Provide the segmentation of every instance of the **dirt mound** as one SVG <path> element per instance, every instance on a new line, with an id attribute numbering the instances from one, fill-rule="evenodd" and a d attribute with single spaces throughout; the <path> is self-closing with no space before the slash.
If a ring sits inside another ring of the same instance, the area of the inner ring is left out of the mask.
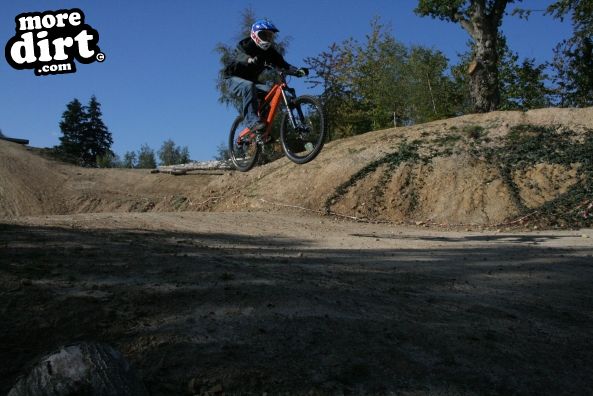
<path id="1" fill-rule="evenodd" d="M 10 217 L 63 214 L 111 212 L 133 212 L 195 210 L 201 210 L 205 205 L 195 204 L 189 197 L 199 197 L 208 193 L 210 183 L 224 185 L 231 175 L 222 175 L 222 183 L 220 173 L 203 174 L 198 178 L 178 178 L 163 174 L 152 174 L 146 170 L 120 169 L 96 169 L 82 168 L 46 159 L 26 148 L 16 144 L 7 142 L 0 142 L 0 217 Z"/>
<path id="2" fill-rule="evenodd" d="M 317 160 L 305 166 L 298 166 L 282 160 L 256 170 L 257 177 L 246 183 L 240 202 L 261 208 L 269 207 L 270 203 L 297 206 L 375 221 L 451 224 L 501 225 L 525 216 L 546 226 L 590 226 L 591 219 L 578 218 L 584 205 L 593 199 L 591 159 L 593 152 L 593 119 L 593 108 L 585 109 L 545 109 L 527 112 L 495 112 L 483 115 L 471 115 L 414 126 L 373 132 L 328 144 Z M 571 217 L 553 224 L 550 219 L 566 215 Z M 232 210 L 234 205 L 220 206 Z"/>
<path id="3" fill-rule="evenodd" d="M 27 151 L 18 144 L 0 140 L 0 216 L 37 215 L 51 213 L 60 213 L 65 211 L 63 192 L 61 188 L 66 178 L 66 174 L 60 171 L 60 166 Z"/>
<path id="4" fill-rule="evenodd" d="M 572 211 L 575 218 L 579 209 L 591 200 L 591 169 L 590 152 L 593 138 L 593 108 L 583 109 L 544 109 L 526 112 L 495 112 L 483 115 L 471 115 L 414 126 L 377 131 L 327 144 L 318 158 L 310 164 L 298 166 L 283 158 L 245 174 L 232 171 L 211 171 L 179 176 L 152 174 L 144 170 L 100 169 L 83 169 L 46 160 L 17 145 L 0 140 L 0 216 L 9 217 L 31 215 L 103 212 L 280 210 L 289 206 L 373 220 L 458 224 L 465 223 L 494 225 L 527 215 Z"/>

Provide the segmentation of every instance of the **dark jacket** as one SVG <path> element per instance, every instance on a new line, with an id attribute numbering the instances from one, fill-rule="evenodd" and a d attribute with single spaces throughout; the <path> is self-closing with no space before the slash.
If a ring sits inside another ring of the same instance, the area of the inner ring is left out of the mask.
<path id="1" fill-rule="evenodd" d="M 257 46 L 251 38 L 247 37 L 239 42 L 230 60 L 227 64 L 224 70 L 224 76 L 229 77 L 234 76 L 255 82 L 257 82 L 259 75 L 263 72 L 265 63 L 271 64 L 282 69 L 294 69 L 294 67 L 287 63 L 279 52 L 272 46 L 268 50 L 264 50 Z M 257 57 L 257 62 L 249 64 L 247 59 Z"/>

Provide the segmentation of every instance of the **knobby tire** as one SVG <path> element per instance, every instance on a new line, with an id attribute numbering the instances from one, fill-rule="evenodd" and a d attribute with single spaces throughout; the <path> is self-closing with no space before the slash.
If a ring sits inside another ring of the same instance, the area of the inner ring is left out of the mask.
<path id="1" fill-rule="evenodd" d="M 296 118 L 297 126 L 297 130 L 292 126 L 288 113 L 284 113 L 281 125 L 280 138 L 284 153 L 290 160 L 298 164 L 304 164 L 309 162 L 317 156 L 323 147 L 326 138 L 325 121 L 322 106 L 316 98 L 304 94 L 296 99 L 289 110 Z"/>
<path id="2" fill-rule="evenodd" d="M 246 172 L 253 168 L 253 167 L 257 162 L 261 149 L 260 145 L 253 139 L 249 138 L 241 144 L 237 144 L 239 135 L 243 129 L 243 116 L 238 116 L 233 123 L 229 134 L 228 149 L 229 157 L 236 169 L 242 172 Z"/>

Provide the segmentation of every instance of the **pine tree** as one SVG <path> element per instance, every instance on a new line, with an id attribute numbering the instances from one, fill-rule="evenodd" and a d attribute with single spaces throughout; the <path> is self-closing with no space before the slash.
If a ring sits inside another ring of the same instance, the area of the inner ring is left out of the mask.
<path id="1" fill-rule="evenodd" d="M 59 125 L 62 133 L 59 146 L 55 147 L 55 151 L 60 159 L 83 166 L 97 167 L 97 157 L 105 158 L 109 155 L 113 157 L 114 155 L 110 148 L 113 142 L 111 134 L 103 122 L 100 105 L 95 96 L 92 96 L 87 107 L 83 106 L 79 100 L 75 99 L 68 103 Z"/>
<path id="2" fill-rule="evenodd" d="M 112 136 L 102 120 L 101 106 L 94 95 L 93 95 L 86 110 L 87 116 L 84 131 L 84 152 L 83 157 L 85 166 L 97 166 L 97 157 L 103 157 L 107 154 L 113 155 L 110 148 L 113 142 Z"/>
<path id="3" fill-rule="evenodd" d="M 59 158 L 65 161 L 80 165 L 83 163 L 84 141 L 84 129 L 86 122 L 86 113 L 81 103 L 78 99 L 74 99 L 67 104 L 67 108 L 62 115 L 62 119 L 59 124 L 62 135 L 59 139 L 61 144 L 54 148 Z"/>

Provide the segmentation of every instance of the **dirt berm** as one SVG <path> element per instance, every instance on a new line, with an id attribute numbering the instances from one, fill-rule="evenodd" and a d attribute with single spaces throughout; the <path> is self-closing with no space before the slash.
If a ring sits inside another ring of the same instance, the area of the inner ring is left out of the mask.
<path id="1" fill-rule="evenodd" d="M 145 170 L 85 169 L 58 163 L 40 157 L 15 144 L 0 141 L 0 217 L 105 212 L 279 210 L 288 205 L 371 220 L 457 224 L 496 225 L 523 217 L 543 217 L 548 226 L 573 225 L 587 204 L 587 193 L 591 183 L 591 167 L 593 108 L 581 109 L 544 109 L 526 112 L 495 112 L 483 115 L 471 115 L 414 126 L 383 130 L 329 143 L 312 163 L 298 166 L 284 158 L 244 174 L 232 171 L 210 171 L 176 177 L 166 174 L 152 174 Z M 589 226 L 591 222 L 577 220 L 577 226 Z"/>

